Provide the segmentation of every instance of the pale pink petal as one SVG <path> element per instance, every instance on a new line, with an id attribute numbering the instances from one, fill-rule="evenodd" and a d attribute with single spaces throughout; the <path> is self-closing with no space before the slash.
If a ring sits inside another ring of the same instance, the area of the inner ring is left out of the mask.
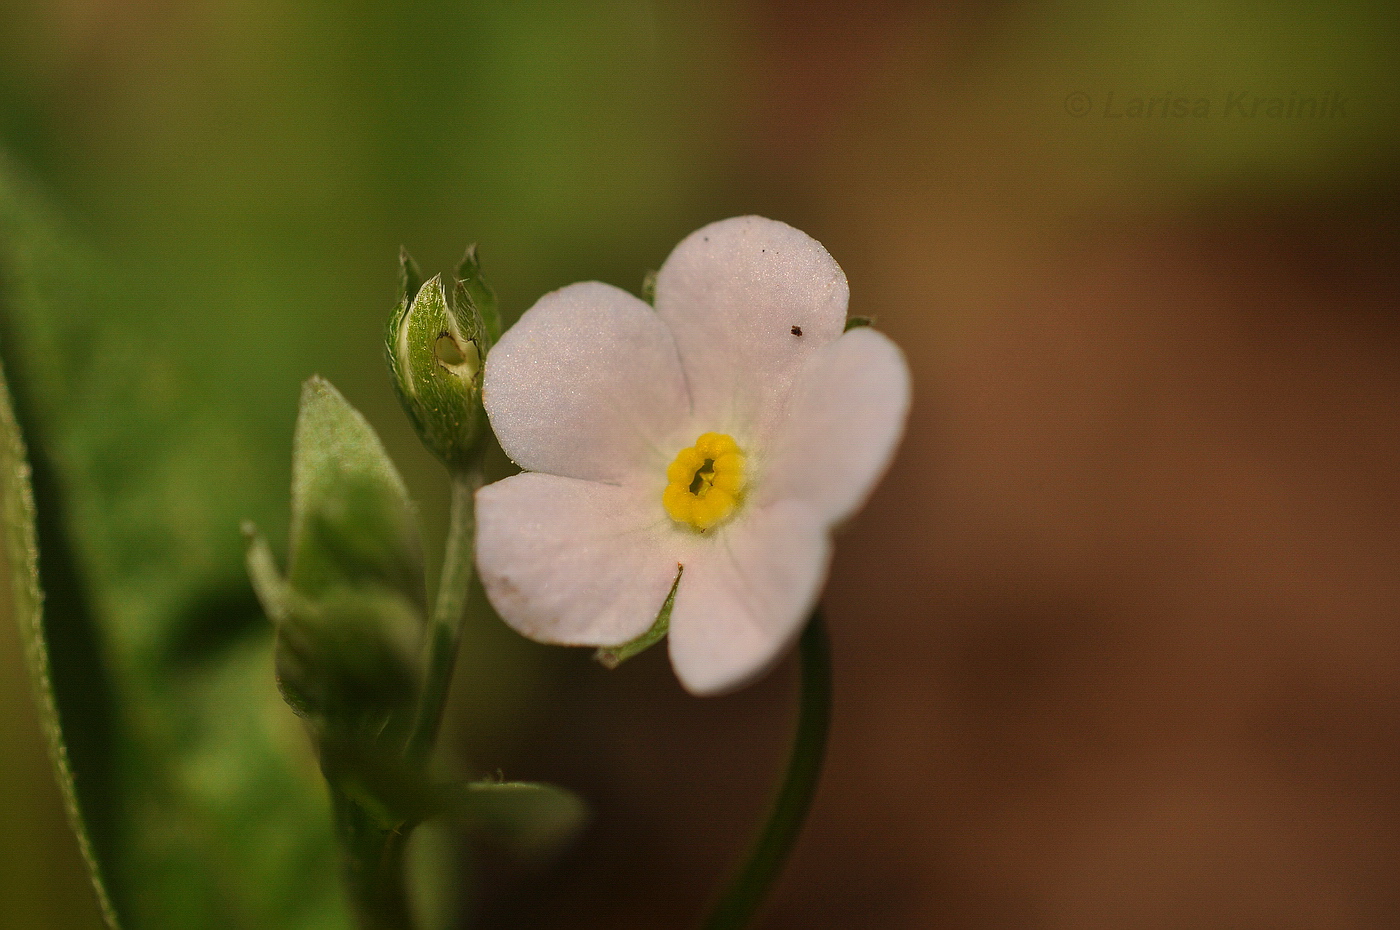
<path id="1" fill-rule="evenodd" d="M 540 642 L 589 646 L 616 645 L 635 639 L 652 627 L 678 572 L 674 527 L 660 505 L 659 490 L 626 484 L 620 486 L 550 475 L 525 473 L 488 485 L 477 492 L 477 566 L 489 600 L 505 621 L 522 635 Z"/>
<path id="2" fill-rule="evenodd" d="M 686 689 L 697 695 L 712 695 L 740 688 L 765 673 L 795 641 L 817 600 L 830 562 L 830 545 L 823 518 L 801 503 L 787 501 L 750 509 L 708 545 L 694 547 L 684 558 L 685 566 L 670 619 L 669 648 L 675 672 Z"/>
<path id="3" fill-rule="evenodd" d="M 615 480 L 645 472 L 663 471 L 676 450 L 672 448 L 678 425 L 688 420 L 690 405 L 684 377 L 668 327 L 647 303 L 613 286 L 592 282 L 572 285 L 544 296 L 491 349 L 485 366 L 483 401 L 496 436 L 511 459 L 527 470 L 588 479 Z"/>
<path id="4" fill-rule="evenodd" d="M 733 434 L 743 442 L 761 442 L 772 420 L 780 414 L 793 380 L 806 357 L 843 333 L 849 289 L 842 270 L 818 241 L 783 223 L 754 216 L 723 220 L 700 229 L 679 244 L 660 269 L 656 283 L 656 311 L 672 330 L 687 378 L 697 428 Z"/>
<path id="5" fill-rule="evenodd" d="M 911 390 L 909 369 L 899 348 L 887 337 L 871 328 L 858 328 L 827 345 L 808 359 L 794 386 L 786 416 L 773 434 L 773 446 L 763 454 L 761 475 L 753 489 L 755 503 L 785 499 L 803 500 L 832 523 L 844 520 L 860 508 L 889 465 L 902 435 L 910 403 Z"/>

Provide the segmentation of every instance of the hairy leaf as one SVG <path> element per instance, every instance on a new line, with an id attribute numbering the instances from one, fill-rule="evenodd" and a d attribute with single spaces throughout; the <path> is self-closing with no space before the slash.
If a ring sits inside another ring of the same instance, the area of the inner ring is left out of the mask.
<path id="1" fill-rule="evenodd" d="M 127 930 L 176 926 L 343 928 L 349 923 L 334 867 L 335 851 L 326 789 L 297 722 L 273 689 L 272 635 L 244 575 L 237 527 L 244 516 L 275 526 L 285 520 L 285 477 L 286 448 L 291 408 L 285 378 L 265 377 L 288 359 L 251 350 L 258 333 L 227 330 L 218 355 L 190 351 L 190 326 L 199 308 L 165 311 L 132 281 L 119 281 L 97 263 L 75 255 L 58 226 L 0 158 L 0 346 L 33 469 L 37 522 L 26 540 L 21 448 L 11 428 L 5 440 L 6 539 L 11 565 L 25 583 L 13 586 L 14 609 L 29 632 L 31 662 L 65 786 L 108 911 Z M 41 621 L 33 571 L 35 557 L 47 597 Z M 246 368 L 238 379 L 220 372 L 226 358 Z"/>
<path id="2" fill-rule="evenodd" d="M 5 562 L 9 569 L 10 609 L 19 625 L 40 719 L 70 821 L 91 876 L 103 919 L 114 930 L 120 926 L 110 898 L 80 801 L 64 737 L 45 628 L 30 466 L 3 374 L 0 369 L 0 520 Z"/>

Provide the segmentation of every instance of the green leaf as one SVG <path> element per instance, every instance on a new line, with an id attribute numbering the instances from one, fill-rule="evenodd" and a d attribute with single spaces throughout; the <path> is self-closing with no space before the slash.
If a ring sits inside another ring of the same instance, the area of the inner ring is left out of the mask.
<path id="1" fill-rule="evenodd" d="M 47 599 L 42 629 L 34 611 L 36 589 L 16 587 L 16 612 L 28 629 L 32 664 L 55 746 L 84 846 L 100 872 L 109 905 L 127 930 L 181 926 L 339 930 L 350 924 L 338 878 L 329 797 L 300 725 L 274 689 L 272 632 L 249 589 L 236 529 L 243 516 L 278 526 L 285 518 L 285 475 L 295 359 L 265 345 L 259 327 L 232 326 L 204 312 L 196 292 L 179 314 L 163 308 L 141 279 L 124 278 L 73 248 L 43 206 L 0 155 L 0 349 L 33 467 L 38 565 Z M 23 533 L 7 520 L 12 567 L 33 574 Z M 5 495 L 22 516 L 14 446 L 8 444 Z"/>
<path id="2" fill-rule="evenodd" d="M 524 860 L 550 854 L 571 840 L 588 819 L 587 805 L 572 791 L 547 784 L 490 780 L 441 784 L 428 782 L 421 767 L 382 753 L 365 753 L 352 746 L 335 749 L 346 754 L 332 764 L 346 775 L 337 782 L 337 790 L 365 814 L 374 829 L 407 834 L 418 824 L 444 817 L 474 840 L 496 847 Z"/>
<path id="3" fill-rule="evenodd" d="M 289 584 L 309 598 L 334 588 L 383 585 L 404 593 L 426 614 L 427 605 L 422 551 L 415 510 L 402 479 L 370 424 L 326 380 L 313 376 L 304 385 L 293 445 Z"/>
<path id="4" fill-rule="evenodd" d="M 104 921 L 115 930 L 120 924 L 109 896 L 77 790 L 61 723 L 45 630 L 42 589 L 40 585 L 34 499 L 30 481 L 31 469 L 13 409 L 3 371 L 0 367 L 0 522 L 3 534 L 5 564 L 9 567 L 10 608 L 19 625 L 39 714 L 69 818 L 90 874 Z"/>
<path id="5" fill-rule="evenodd" d="M 278 684 L 289 704 L 308 720 L 328 778 L 348 777 L 329 758 L 344 759 L 346 745 L 358 746 L 357 754 L 377 749 L 397 758 L 410 731 L 422 689 L 427 610 L 423 559 L 416 514 L 403 482 L 371 426 L 326 380 L 312 377 L 304 386 L 293 446 L 290 565 L 286 582 L 279 576 L 268 545 L 249 528 L 248 568 L 256 592 L 277 630 L 276 663 Z"/>
<path id="6" fill-rule="evenodd" d="M 340 589 L 311 602 L 292 593 L 290 610 L 278 628 L 276 663 L 278 683 L 290 705 L 310 720 L 317 742 L 328 739 L 366 743 L 388 753 L 399 754 L 408 734 L 421 689 L 425 623 L 422 613 L 402 596 L 381 587 L 358 590 Z"/>
<path id="7" fill-rule="evenodd" d="M 434 811 L 450 818 L 474 838 L 499 847 L 518 858 L 531 859 L 551 854 L 576 836 L 588 820 L 588 808 L 575 793 L 555 786 L 533 783 L 483 781 L 448 787 L 431 789 Z"/>

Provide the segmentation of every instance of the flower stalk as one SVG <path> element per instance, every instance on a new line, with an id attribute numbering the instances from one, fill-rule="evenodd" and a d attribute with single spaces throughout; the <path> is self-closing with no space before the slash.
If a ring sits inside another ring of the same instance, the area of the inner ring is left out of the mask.
<path id="1" fill-rule="evenodd" d="M 830 725 L 832 692 L 830 646 L 819 607 L 813 614 L 800 640 L 801 688 L 797 729 L 784 780 L 763 827 L 745 862 L 715 904 L 704 926 L 705 930 L 741 930 L 751 922 L 783 868 L 799 836 L 821 775 Z"/>
<path id="2" fill-rule="evenodd" d="M 427 671 L 418 714 L 406 751 L 407 759 L 413 763 L 425 763 L 436 742 L 454 670 L 464 623 L 466 602 L 474 572 L 475 494 L 484 481 L 479 470 L 453 472 L 452 476 L 449 525 L 428 647 Z"/>
<path id="3" fill-rule="evenodd" d="M 475 245 L 471 246 L 450 282 L 438 275 L 423 285 L 417 267 L 405 251 L 401 255 L 401 299 L 386 331 L 386 353 L 396 391 L 423 444 L 443 461 L 451 477 L 451 499 L 447 540 L 428 641 L 424 683 L 414 724 L 405 748 L 405 759 L 411 766 L 426 767 L 437 738 L 460 643 L 466 603 L 474 571 L 475 493 L 483 485 L 482 464 L 485 443 L 484 416 L 481 400 L 483 362 L 501 331 L 496 297 L 483 276 Z"/>

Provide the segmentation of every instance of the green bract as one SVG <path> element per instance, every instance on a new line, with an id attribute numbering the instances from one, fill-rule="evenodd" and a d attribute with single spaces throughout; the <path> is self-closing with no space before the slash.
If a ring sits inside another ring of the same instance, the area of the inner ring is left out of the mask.
<path id="1" fill-rule="evenodd" d="M 404 879 L 407 837 L 421 821 L 448 814 L 474 834 L 490 835 L 521 855 L 538 855 L 572 837 L 586 816 L 582 802 L 569 792 L 546 785 L 487 782 L 434 784 L 414 748 L 422 741 L 423 709 L 433 705 L 433 686 L 428 684 L 430 626 L 417 517 L 403 482 L 369 423 L 326 381 L 314 377 L 304 385 L 294 441 L 291 532 L 288 575 L 281 577 L 267 543 L 248 525 L 248 566 L 257 594 L 277 629 L 275 662 L 283 698 L 306 720 L 330 788 L 342 868 L 354 913 L 362 927 L 408 927 L 410 922 Z M 414 306 L 431 306 L 436 279 L 423 288 Z"/>
<path id="2" fill-rule="evenodd" d="M 326 381 L 313 377 L 304 387 L 294 443 L 291 536 L 287 577 L 279 578 L 267 545 L 250 530 L 249 570 L 262 603 L 277 627 L 276 669 L 284 697 L 308 722 L 325 765 L 348 749 L 355 755 L 375 747 L 398 752 L 409 734 L 422 685 L 427 609 L 423 562 L 415 512 L 401 479 L 369 424 Z"/>
<path id="3" fill-rule="evenodd" d="M 440 275 L 419 286 L 418 270 L 406 252 L 401 256 L 403 293 L 386 331 L 386 348 L 397 394 L 424 444 L 455 471 L 463 469 L 477 455 L 484 432 L 481 399 L 482 373 L 486 353 L 501 332 L 495 296 L 484 280 L 474 246 L 467 253 L 449 290 Z"/>

